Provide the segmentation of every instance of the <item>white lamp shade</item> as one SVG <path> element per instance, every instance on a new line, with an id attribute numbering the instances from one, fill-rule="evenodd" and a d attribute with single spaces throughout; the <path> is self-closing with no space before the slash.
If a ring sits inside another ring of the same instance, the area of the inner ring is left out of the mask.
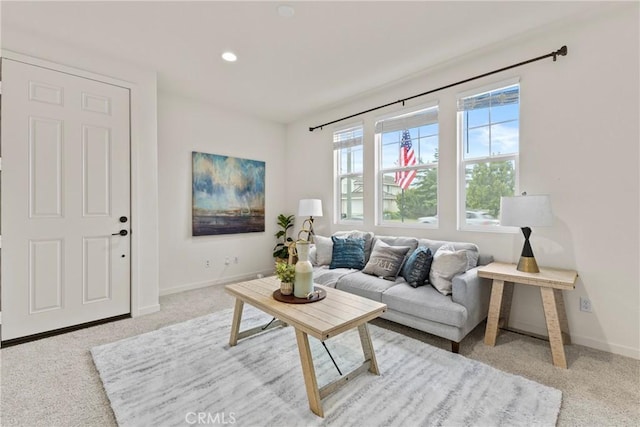
<path id="1" fill-rule="evenodd" d="M 298 216 L 305 217 L 322 217 L 322 203 L 320 199 L 301 199 L 299 202 Z"/>
<path id="2" fill-rule="evenodd" d="M 522 195 L 524 196 L 501 197 L 500 220 L 500 224 L 504 226 L 530 227 L 535 226 L 551 226 L 553 222 L 553 217 L 549 195 Z"/>

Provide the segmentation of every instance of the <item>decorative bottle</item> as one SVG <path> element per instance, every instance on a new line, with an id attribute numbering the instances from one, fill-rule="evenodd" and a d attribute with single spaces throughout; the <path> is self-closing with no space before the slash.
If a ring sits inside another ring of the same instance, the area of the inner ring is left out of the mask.
<path id="1" fill-rule="evenodd" d="M 298 260 L 295 266 L 294 296 L 298 298 L 307 298 L 307 295 L 313 292 L 313 268 L 311 263 L 309 260 L 309 241 L 299 240 L 296 243 L 296 247 L 298 258 Z"/>

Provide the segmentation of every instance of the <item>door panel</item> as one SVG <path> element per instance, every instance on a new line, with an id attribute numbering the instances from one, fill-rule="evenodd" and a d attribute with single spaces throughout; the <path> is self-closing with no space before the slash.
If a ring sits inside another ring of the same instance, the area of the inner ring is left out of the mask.
<path id="1" fill-rule="evenodd" d="M 63 274 L 63 239 L 31 241 L 29 243 L 29 314 L 34 314 L 46 311 L 62 309 L 62 284 L 64 279 Z"/>
<path id="2" fill-rule="evenodd" d="M 83 163 L 83 198 L 84 216 L 109 216 L 111 211 L 110 200 L 111 202 L 111 162 L 110 158 L 111 148 L 111 138 L 109 129 L 95 126 L 83 126 L 83 139 L 82 143 Z"/>
<path id="3" fill-rule="evenodd" d="M 130 236 L 113 235 L 131 225 L 118 222 L 121 215 L 130 218 L 129 90 L 116 86 L 3 58 L 2 69 L 2 154 L 3 158 L 2 219 L 2 340 L 12 339 L 119 315 L 130 313 Z"/>
<path id="4" fill-rule="evenodd" d="M 63 156 L 62 121 L 58 120 L 52 120 L 36 117 L 29 117 L 29 172 L 30 218 L 47 217 L 61 217 L 63 191 L 62 160 Z"/>
<path id="5" fill-rule="evenodd" d="M 83 258 L 83 303 L 86 304 L 109 299 L 112 293 L 111 287 L 112 283 L 110 278 L 111 272 L 110 241 L 110 237 L 84 237 Z"/>

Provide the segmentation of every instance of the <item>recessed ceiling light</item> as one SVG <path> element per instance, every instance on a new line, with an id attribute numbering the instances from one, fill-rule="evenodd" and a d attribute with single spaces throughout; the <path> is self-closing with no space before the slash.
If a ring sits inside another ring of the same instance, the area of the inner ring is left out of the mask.
<path id="1" fill-rule="evenodd" d="M 292 17 L 295 13 L 295 9 L 291 6 L 287 5 L 279 5 L 277 9 L 279 16 L 286 18 Z"/>
<path id="2" fill-rule="evenodd" d="M 228 51 L 222 54 L 222 58 L 226 61 L 229 62 L 234 62 L 237 60 L 237 56 L 232 52 Z"/>

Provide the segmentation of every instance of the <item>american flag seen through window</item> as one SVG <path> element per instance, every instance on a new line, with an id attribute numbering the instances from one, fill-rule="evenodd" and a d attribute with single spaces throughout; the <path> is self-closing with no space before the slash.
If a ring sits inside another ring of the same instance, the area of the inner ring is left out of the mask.
<path id="1" fill-rule="evenodd" d="M 410 134 L 408 130 L 404 130 L 402 134 L 402 138 L 400 146 L 400 167 L 406 167 L 416 165 L 416 159 L 411 140 Z M 416 176 L 416 170 L 410 170 L 406 171 L 399 171 L 395 173 L 395 183 L 405 190 L 408 188 Z"/>

